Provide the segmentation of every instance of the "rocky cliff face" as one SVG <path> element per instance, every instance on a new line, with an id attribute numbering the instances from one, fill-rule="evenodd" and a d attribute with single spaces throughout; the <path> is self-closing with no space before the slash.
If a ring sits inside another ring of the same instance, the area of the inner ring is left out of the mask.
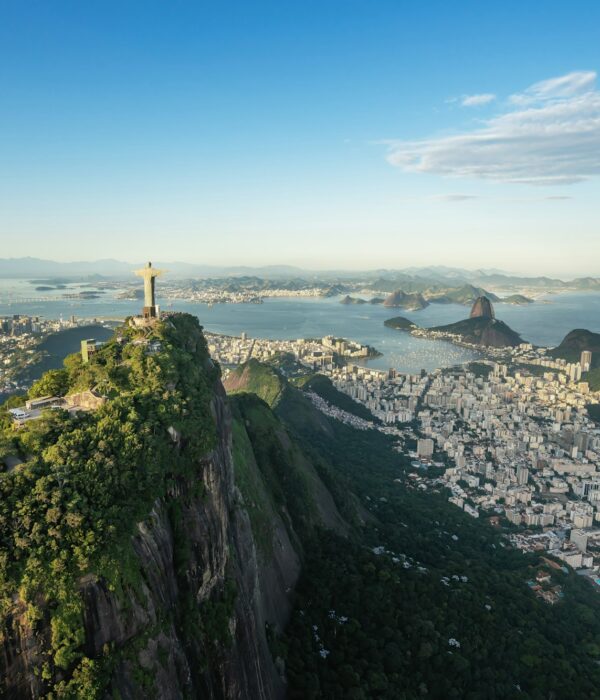
<path id="1" fill-rule="evenodd" d="M 299 573 L 299 558 L 280 518 L 274 517 L 273 556 L 260 560 L 242 497 L 233 482 L 231 417 L 220 381 L 216 384 L 211 407 L 217 427 L 217 446 L 202 459 L 201 484 L 181 480 L 173 484 L 165 496 L 156 500 L 149 516 L 137 524 L 132 546 L 142 574 L 139 590 L 110 591 L 102 577 L 88 575 L 80 580 L 80 594 L 84 603 L 85 655 L 91 659 L 112 658 L 108 684 L 99 697 L 180 699 L 186 697 L 221 698 L 278 698 L 284 694 L 284 683 L 270 655 L 265 632 L 266 624 L 279 629 L 285 624 L 289 608 L 288 598 Z M 25 618 L 23 606 L 15 592 L 13 609 L 7 618 L 0 656 L 0 688 L 6 698 L 37 698 L 48 690 L 41 668 L 49 635 L 49 616 L 33 630 Z M 196 634 L 195 626 L 202 623 L 205 634 Z"/>
<path id="2" fill-rule="evenodd" d="M 486 296 L 481 296 L 477 298 L 472 307 L 470 318 L 480 318 L 495 319 L 495 313 L 491 302 Z"/>

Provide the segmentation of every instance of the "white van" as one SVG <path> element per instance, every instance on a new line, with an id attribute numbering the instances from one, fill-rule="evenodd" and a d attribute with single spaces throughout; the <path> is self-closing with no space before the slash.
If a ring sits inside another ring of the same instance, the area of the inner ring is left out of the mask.
<path id="1" fill-rule="evenodd" d="M 9 409 L 9 412 L 15 420 L 22 420 L 29 417 L 30 413 L 18 408 L 12 408 L 14 409 Z"/>

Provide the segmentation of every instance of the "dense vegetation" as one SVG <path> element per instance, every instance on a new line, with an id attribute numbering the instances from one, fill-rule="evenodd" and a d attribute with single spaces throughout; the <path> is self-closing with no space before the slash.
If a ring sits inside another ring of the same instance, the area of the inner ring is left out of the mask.
<path id="1" fill-rule="evenodd" d="M 600 424 L 600 404 L 592 404 L 587 407 L 590 418 L 596 422 Z"/>
<path id="2" fill-rule="evenodd" d="M 302 452 L 297 445 L 291 442 L 281 423 L 265 403 L 252 394 L 242 394 L 234 398 L 231 404 L 234 418 L 234 459 L 236 483 L 244 496 L 253 527 L 253 532 L 263 552 L 271 549 L 270 535 L 272 530 L 272 508 L 284 516 L 293 531 L 302 537 L 306 537 L 316 522 L 316 508 Z M 249 459 L 256 463 L 257 470 L 252 468 Z M 262 483 L 258 484 L 256 480 L 259 475 Z"/>
<path id="3" fill-rule="evenodd" d="M 244 365 L 238 367 L 232 371 L 225 381 L 225 385 L 228 393 L 236 393 L 239 387 L 245 392 L 251 392 L 262 398 L 265 402 L 271 406 L 277 402 L 284 388 L 283 380 L 279 373 L 269 366 L 261 363 L 255 359 L 251 359 Z"/>
<path id="4" fill-rule="evenodd" d="M 347 520 L 354 523 L 353 535 L 344 539 L 328 530 L 310 530 L 304 543 L 305 561 L 294 613 L 286 635 L 276 641 L 276 652 L 285 654 L 292 697 L 303 698 L 486 698 L 596 698 L 600 681 L 600 599 L 587 582 L 536 555 L 524 555 L 509 546 L 503 530 L 472 518 L 448 503 L 446 494 L 435 490 L 424 493 L 409 475 L 410 466 L 405 457 L 394 450 L 392 439 L 374 430 L 361 432 L 322 415 L 296 390 L 288 386 L 275 407 L 275 413 L 298 440 L 329 487 Z M 527 584 L 542 570 L 551 579 L 547 586 L 561 586 L 564 598 L 554 607 L 535 597 Z M 335 389 L 331 386 L 327 399 L 336 403 Z M 341 405 L 347 397 L 338 396 Z"/>
<path id="5" fill-rule="evenodd" d="M 104 659 L 94 660 L 85 657 L 82 601 L 77 587 L 84 576 L 101 577 L 112 592 L 138 588 L 141 581 L 130 540 L 136 522 L 148 515 L 155 499 L 166 494 L 177 480 L 193 477 L 199 468 L 199 459 L 214 443 L 216 433 L 209 406 L 218 369 L 211 363 L 200 327 L 193 317 L 181 315 L 156 325 L 149 334 L 125 326 L 85 365 L 78 354 L 67 357 L 64 368 L 45 375 L 32 387 L 31 395 L 69 393 L 93 389 L 109 399 L 96 411 L 72 413 L 56 409 L 14 431 L 5 406 L 1 418 L 1 442 L 5 454 L 16 454 L 25 462 L 12 471 L 0 475 L 0 620 L 4 620 L 12 606 L 12 597 L 16 590 L 33 630 L 49 615 L 50 631 L 42 672 L 51 697 L 94 697 L 103 682 L 103 671 L 116 661 L 109 649 Z M 157 340 L 162 346 L 160 353 L 147 352 L 146 340 Z"/>

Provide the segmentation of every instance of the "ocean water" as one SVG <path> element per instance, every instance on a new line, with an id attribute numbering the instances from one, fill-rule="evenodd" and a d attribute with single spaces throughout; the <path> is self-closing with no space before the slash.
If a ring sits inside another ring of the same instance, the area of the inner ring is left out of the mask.
<path id="1" fill-rule="evenodd" d="M 395 315 L 402 315 L 425 327 L 451 323 L 467 317 L 470 309 L 459 305 L 431 305 L 424 310 L 413 312 L 368 305 L 341 305 L 338 297 L 330 299 L 308 298 L 282 298 L 268 299 L 262 304 L 216 304 L 210 307 L 204 304 L 175 301 L 170 305 L 163 304 L 163 310 L 185 311 L 196 315 L 207 331 L 236 335 L 245 332 L 251 337 L 282 339 L 321 337 L 328 334 L 345 337 L 371 345 L 383 353 L 383 357 L 369 361 L 370 366 L 381 368 L 395 367 L 401 371 L 410 372 L 447 366 L 476 359 L 479 354 L 445 342 L 416 339 L 404 332 L 386 328 L 383 321 Z M 496 315 L 521 334 L 523 338 L 539 345 L 556 346 L 567 332 L 575 328 L 586 328 L 600 333 L 600 293 L 566 293 L 545 296 L 526 306 L 516 306 L 499 303 L 495 305 Z M 140 311 L 140 302 L 115 299 L 116 292 L 108 291 L 98 299 L 84 300 L 69 300 L 61 298 L 65 291 L 35 292 L 32 284 L 25 280 L 0 280 L 0 316 L 19 313 L 54 318 L 76 316 L 82 318 L 122 318 Z M 70 287 L 69 292 L 79 291 L 79 287 Z"/>

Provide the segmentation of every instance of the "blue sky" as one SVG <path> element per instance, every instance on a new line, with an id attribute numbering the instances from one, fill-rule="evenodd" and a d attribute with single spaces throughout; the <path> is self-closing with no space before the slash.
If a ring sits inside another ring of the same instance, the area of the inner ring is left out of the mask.
<path id="1" fill-rule="evenodd" d="M 108 257 L 244 264 L 286 263 L 312 267 L 357 268 L 441 264 L 554 273 L 600 273 L 600 90 L 595 74 L 600 68 L 600 2 L 415 2 L 367 0 L 280 2 L 1 2 L 0 36 L 0 257 L 30 255 L 66 260 Z"/>

